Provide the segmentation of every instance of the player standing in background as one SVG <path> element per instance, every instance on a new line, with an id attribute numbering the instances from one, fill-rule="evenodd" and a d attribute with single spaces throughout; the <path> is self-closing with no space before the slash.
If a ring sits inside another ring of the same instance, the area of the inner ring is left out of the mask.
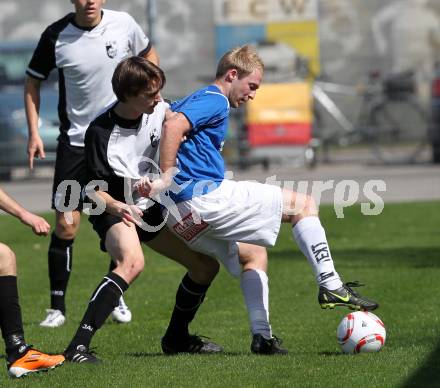
<path id="1" fill-rule="evenodd" d="M 0 326 L 6 349 L 6 357 L 8 372 L 11 377 L 21 377 L 28 374 L 55 368 L 64 362 L 64 356 L 60 355 L 49 355 L 32 348 L 25 340 L 18 294 L 16 260 L 14 252 L 5 244 L 0 243 Z M 14 216 L 26 225 L 30 226 L 36 235 L 45 236 L 50 232 L 50 226 L 46 220 L 26 210 L 0 188 L 0 209 Z"/>
<path id="2" fill-rule="evenodd" d="M 312 197 L 270 185 L 251 182 L 237 182 L 224 178 L 225 169 L 221 151 L 227 131 L 230 106 L 236 108 L 254 98 L 262 80 L 264 65 L 254 49 L 249 46 L 241 46 L 226 53 L 219 62 L 214 83 L 172 104 L 171 109 L 174 113 L 165 120 L 160 147 L 160 167 L 163 173 L 159 179 L 151 180 L 147 177 L 138 184 L 140 194 L 154 198 L 158 194 L 170 188 L 169 194 L 178 207 L 180 216 L 170 212 L 167 222 L 168 226 L 193 249 L 222 260 L 226 251 L 232 256 L 239 256 L 243 243 L 271 246 L 275 244 L 282 221 L 291 223 L 293 236 L 312 267 L 319 287 L 318 300 L 322 308 L 333 308 L 337 306 L 346 306 L 354 309 L 373 310 L 378 307 L 377 303 L 361 296 L 350 288 L 351 284 L 343 284 L 335 269 L 325 233 L 318 217 L 318 210 Z M 263 310 L 255 310 L 255 306 L 267 306 L 267 279 L 265 266 L 255 262 L 253 269 L 259 271 L 252 281 L 242 284 L 244 294 L 258 288 L 264 291 L 259 295 L 254 293 L 254 305 L 247 305 L 251 319 L 262 315 Z M 254 333 L 251 349 L 256 352 L 264 343 L 260 335 Z M 198 226 L 198 233 L 187 236 L 186 231 L 191 223 Z M 178 174 L 173 175 L 177 162 Z"/>
<path id="3" fill-rule="evenodd" d="M 40 325 L 46 327 L 56 327 L 64 324 L 66 315 L 65 297 L 73 261 L 73 244 L 80 225 L 80 213 L 82 209 L 82 200 L 73 194 L 87 183 L 87 178 L 84 159 L 84 134 L 90 122 L 116 100 L 111 87 L 111 79 L 115 68 L 122 59 L 134 55 L 140 55 L 157 64 L 159 59 L 149 40 L 134 19 L 126 13 L 102 9 L 105 0 L 71 0 L 75 8 L 75 13 L 70 13 L 47 28 L 42 35 L 28 67 L 25 88 L 25 104 L 29 134 L 28 148 L 29 166 L 32 170 L 34 157 L 45 158 L 44 146 L 38 131 L 41 82 L 47 79 L 52 69 L 57 68 L 59 76 L 59 105 L 60 131 L 52 193 L 52 207 L 56 213 L 56 225 L 51 237 L 48 255 L 51 303 L 51 308 L 47 310 L 47 316 Z M 119 305 L 113 311 L 113 318 L 120 322 L 130 322 L 131 313 L 121 296 Z M 58 186 L 65 180 L 74 181 L 67 185 Z M 109 269 L 115 268 L 112 261 Z M 62 209 L 68 209 L 73 211 L 66 212 Z"/>

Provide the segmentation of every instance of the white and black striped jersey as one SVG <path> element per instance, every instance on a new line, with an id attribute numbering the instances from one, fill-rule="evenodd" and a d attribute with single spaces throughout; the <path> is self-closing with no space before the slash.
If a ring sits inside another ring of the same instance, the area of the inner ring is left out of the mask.
<path id="1" fill-rule="evenodd" d="M 42 80 L 47 79 L 52 69 L 57 68 L 59 73 L 59 99 L 58 110 L 60 121 L 60 140 L 75 146 L 83 146 L 85 132 L 90 122 L 113 103 L 116 99 L 112 90 L 111 79 L 117 64 L 124 58 L 135 55 L 143 55 L 150 50 L 150 42 L 134 19 L 126 13 L 109 10 L 103 10 L 101 23 L 90 29 L 83 28 L 77 25 L 74 20 L 75 13 L 71 13 L 49 26 L 42 34 L 26 72 L 29 76 Z"/>
<path id="2" fill-rule="evenodd" d="M 169 106 L 166 102 L 161 102 L 156 105 L 153 114 L 144 114 L 136 120 L 129 120 L 119 117 L 112 107 L 91 122 L 85 136 L 85 155 L 87 171 L 89 180 L 104 180 L 108 185 L 108 193 L 117 200 L 128 203 L 126 195 L 133 192 L 133 185 L 142 177 L 148 174 L 159 174 L 159 143 L 166 110 Z M 135 191 L 132 197 L 133 203 L 144 210 L 149 199 L 138 196 Z"/>

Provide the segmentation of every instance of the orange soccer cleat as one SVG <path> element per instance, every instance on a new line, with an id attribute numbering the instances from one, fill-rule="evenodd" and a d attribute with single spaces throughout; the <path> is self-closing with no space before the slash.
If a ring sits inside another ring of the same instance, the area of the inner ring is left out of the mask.
<path id="1" fill-rule="evenodd" d="M 19 378 L 27 375 L 31 373 L 37 373 L 41 371 L 46 371 L 50 369 L 53 369 L 58 366 L 62 365 L 65 359 L 64 355 L 51 355 L 43 353 L 38 350 L 31 348 L 29 348 L 27 352 L 20 358 L 8 366 L 8 372 L 11 377 Z"/>

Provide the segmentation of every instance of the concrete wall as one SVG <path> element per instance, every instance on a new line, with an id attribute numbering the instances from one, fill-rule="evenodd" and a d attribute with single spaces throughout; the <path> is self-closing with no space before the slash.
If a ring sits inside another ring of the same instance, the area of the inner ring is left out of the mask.
<path id="1" fill-rule="evenodd" d="M 323 70 L 338 82 L 355 83 L 362 79 L 369 69 L 379 68 L 385 73 L 406 65 L 416 66 L 420 82 L 429 78 L 434 60 L 439 57 L 440 47 L 440 1 L 434 0 L 319 0 L 320 16 L 321 60 Z M 158 8 L 157 30 L 158 48 L 168 78 L 167 93 L 175 95 L 184 94 L 199 86 L 203 80 L 212 76 L 215 65 L 215 56 L 213 22 L 213 0 L 157 0 Z M 44 28 L 49 24 L 74 8 L 69 0 L 0 0 L 0 40 L 37 39 Z M 107 0 L 106 8 L 128 11 L 136 19 L 143 28 L 147 29 L 146 6 L 147 0 Z M 277 1 L 275 0 L 254 0 L 257 1 Z M 376 31 L 376 40 L 372 31 Z"/>
<path id="2" fill-rule="evenodd" d="M 411 69 L 415 70 L 417 79 L 421 89 L 419 91 L 421 97 L 426 100 L 429 94 L 429 82 L 432 75 L 434 62 L 440 58 L 440 2 L 432 0 L 326 0 L 320 2 L 320 21 L 321 57 L 323 70 L 337 80 L 341 82 L 354 83 L 362 78 L 370 69 L 379 69 L 384 74 Z"/>
<path id="3" fill-rule="evenodd" d="M 202 78 L 212 77 L 215 65 L 215 56 L 213 32 L 213 21 L 212 2 L 204 0 L 158 0 L 157 38 L 159 43 L 157 47 L 162 60 L 162 66 L 167 72 L 167 85 L 166 90 L 170 94 L 175 96 L 184 94 L 199 86 Z M 69 0 L 11 0 L 0 0 L 0 40 L 38 39 L 45 27 L 73 10 L 73 6 Z M 147 32 L 147 0 L 106 0 L 105 8 L 125 11 L 131 14 Z"/>

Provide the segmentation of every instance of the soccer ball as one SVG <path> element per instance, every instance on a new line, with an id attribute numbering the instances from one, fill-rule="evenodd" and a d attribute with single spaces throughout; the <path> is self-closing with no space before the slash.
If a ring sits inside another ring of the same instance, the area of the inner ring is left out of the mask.
<path id="1" fill-rule="evenodd" d="M 383 322 L 374 314 L 370 312 L 360 311 L 347 314 L 342 320 L 338 326 L 337 331 L 337 339 L 344 353 L 355 354 L 363 352 L 377 352 L 383 347 L 386 337 L 386 331 Z"/>

